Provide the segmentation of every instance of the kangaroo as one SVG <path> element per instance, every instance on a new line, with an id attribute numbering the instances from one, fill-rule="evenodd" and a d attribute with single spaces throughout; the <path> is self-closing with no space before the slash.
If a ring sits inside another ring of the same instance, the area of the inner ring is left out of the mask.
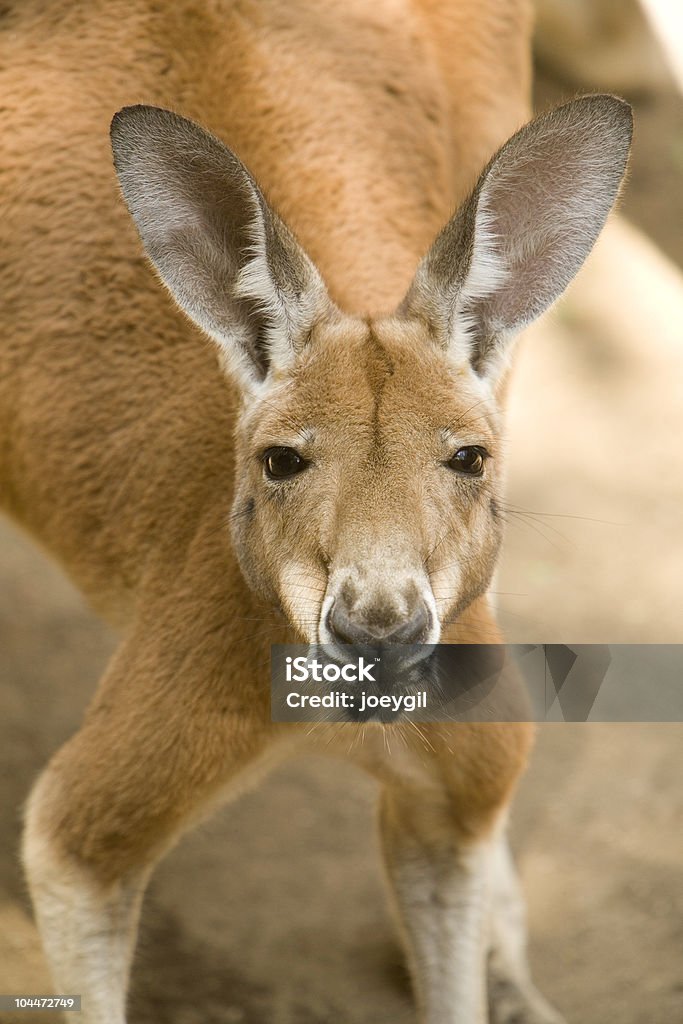
<path id="1" fill-rule="evenodd" d="M 295 748 L 349 757 L 379 780 L 382 848 L 423 1024 L 556 1024 L 561 1019 L 534 987 L 526 964 L 523 904 L 504 835 L 509 804 L 533 742 L 529 723 L 435 723 L 406 733 L 389 757 L 381 727 L 312 728 L 271 722 L 266 664 L 271 641 L 462 643 L 501 640 L 487 596 L 502 538 L 502 411 L 514 337 L 561 294 L 588 254 L 618 194 L 630 147 L 631 109 L 612 96 L 585 96 L 527 123 L 529 13 L 525 0 L 380 2 L 131 2 L 74 5 L 27 0 L 6 12 L 4 200 L 2 261 L 4 342 L 0 348 L 0 489 L 3 507 L 52 553 L 122 637 L 78 732 L 57 752 L 34 786 L 27 806 L 23 856 L 37 920 L 57 992 L 81 993 L 84 1024 L 124 1024 L 127 983 L 142 895 L 153 868 L 181 834 Z M 124 207 L 106 152 L 106 125 L 115 110 L 110 139 Z M 129 212 L 152 266 L 175 307 L 143 261 Z"/>

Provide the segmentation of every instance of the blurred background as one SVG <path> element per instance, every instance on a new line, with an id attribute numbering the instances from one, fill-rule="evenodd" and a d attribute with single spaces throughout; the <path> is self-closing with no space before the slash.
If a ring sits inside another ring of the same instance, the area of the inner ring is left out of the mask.
<path id="1" fill-rule="evenodd" d="M 609 89 L 625 95 L 635 106 L 636 130 L 630 179 L 623 203 L 568 296 L 520 345 L 509 418 L 509 525 L 502 567 L 493 588 L 508 638 L 554 642 L 683 642 L 683 129 L 683 20 L 676 0 L 544 0 L 538 4 L 535 105 L 539 110 L 584 91 Z M 147 897 L 131 999 L 132 1024 L 407 1024 L 414 1019 L 408 980 L 384 899 L 374 828 L 374 786 L 349 766 L 311 759 L 288 764 L 265 784 L 186 839 L 158 870 Z M 672 1024 L 683 1019 L 683 884 L 683 725 L 545 725 L 514 811 L 513 838 L 529 902 L 532 962 L 540 986 L 574 1024 Z M 75 728 L 115 641 L 53 565 L 5 521 L 0 524 L 0 993 L 50 991 L 17 860 L 21 807 L 34 776 Z M 54 1016 L 0 1014 L 5 1024 Z"/>

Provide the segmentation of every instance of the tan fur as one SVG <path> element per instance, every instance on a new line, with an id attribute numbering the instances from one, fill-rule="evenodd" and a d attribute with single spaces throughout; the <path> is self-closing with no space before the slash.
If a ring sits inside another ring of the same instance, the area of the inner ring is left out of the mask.
<path id="1" fill-rule="evenodd" d="M 40 921 L 63 885 L 81 887 L 82 921 L 90 921 L 97 898 L 74 878 L 84 870 L 105 911 L 126 879 L 141 879 L 182 830 L 222 799 L 249 766 L 264 765 L 304 738 L 298 730 L 270 724 L 266 672 L 270 643 L 307 634 L 306 603 L 318 614 L 326 564 L 364 535 L 377 545 L 396 537 L 397 560 L 430 556 L 434 581 L 442 572 L 443 612 L 454 611 L 448 554 L 465 544 L 475 565 L 493 560 L 500 538 L 477 499 L 453 507 L 437 482 L 426 505 L 415 490 L 415 465 L 399 465 L 375 502 L 372 471 L 326 481 L 297 504 L 302 570 L 289 576 L 277 516 L 260 508 L 252 533 L 236 518 L 230 527 L 235 472 L 245 499 L 260 487 L 250 446 L 284 442 L 299 422 L 325 422 L 328 457 L 361 466 L 372 447 L 371 424 L 382 391 L 393 419 L 381 421 L 386 443 L 420 451 L 419 433 L 453 421 L 495 452 L 500 431 L 498 408 L 430 346 L 429 327 L 417 320 L 399 327 L 391 317 L 435 233 L 473 184 L 484 162 L 527 117 L 529 13 L 527 0 L 276 2 L 93 0 L 86 4 L 22 0 L 3 15 L 2 218 L 3 342 L 0 348 L 0 484 L 3 506 L 57 557 L 95 606 L 124 634 L 79 732 L 54 757 L 31 800 L 25 849 Z M 145 263 L 111 169 L 106 128 L 115 109 L 137 101 L 170 107 L 205 124 L 240 156 L 313 260 L 344 317 L 316 326 L 310 357 L 298 368 L 296 410 L 288 403 L 286 374 L 257 412 L 239 412 L 238 398 L 206 340 L 178 314 Z M 385 783 L 383 821 L 390 865 L 403 842 L 391 837 L 425 831 L 425 850 L 477 849 L 495 835 L 531 743 L 529 725 L 430 726 L 422 740 L 407 733 L 403 758 L 387 759 L 373 733 L 353 754 Z M 444 636 L 459 642 L 500 639 L 484 597 L 476 598 Z M 481 992 L 452 995 L 464 1008 L 448 1017 L 422 993 L 423 1012 L 430 1022 L 482 1020 Z M 236 557 L 273 577 L 256 593 L 246 584 Z M 56 983 L 66 985 L 79 979 L 57 950 Z M 421 514 L 396 534 L 406 500 Z M 87 943 L 87 926 L 74 916 L 71 941 Z M 331 751 L 346 752 L 349 733 L 342 729 Z M 437 543 L 445 522 L 453 535 L 442 550 Z M 106 1019 L 95 998 L 88 1022 Z M 343 388 L 343 415 L 335 413 L 337 388 Z M 417 806 L 432 808 L 413 824 Z M 272 608 L 281 605 L 291 627 Z"/>
<path id="2" fill-rule="evenodd" d="M 175 311 L 144 264 L 111 170 L 106 130 L 113 109 L 138 100 L 180 106 L 226 138 L 249 166 L 320 268 L 334 298 L 352 313 L 391 309 L 405 292 L 419 257 L 490 151 L 525 118 L 528 75 L 525 56 L 526 3 L 497 16 L 497 2 L 473 18 L 464 4 L 456 20 L 447 5 L 406 8 L 403 19 L 358 3 L 358 25 L 348 4 L 306 6 L 246 4 L 168 5 L 110 3 L 70 9 L 28 2 L 8 14 L 12 62 L 4 86 L 7 154 L 3 193 L 8 213 L 2 250 L 6 341 L 1 351 L 2 501 L 64 564 L 95 605 L 128 630 L 138 601 L 150 648 L 167 646 L 168 579 L 182 579 L 188 603 L 184 613 L 169 608 L 169 617 L 182 620 L 186 647 L 198 657 L 207 620 L 191 609 L 190 591 L 202 592 L 241 638 L 250 616 L 262 611 L 231 564 L 230 548 L 211 533 L 230 512 L 232 484 L 230 393 L 207 346 Z M 500 73 L 503 81 L 487 83 L 464 124 L 448 119 L 448 106 L 465 100 L 451 94 L 431 55 L 449 37 L 462 74 L 470 61 L 472 81 Z M 485 21 L 498 18 L 496 33 L 485 32 Z M 516 53 L 515 93 L 509 67 Z M 200 543 L 201 533 L 212 534 L 211 546 Z M 318 89 L 312 104 L 309 81 Z"/>

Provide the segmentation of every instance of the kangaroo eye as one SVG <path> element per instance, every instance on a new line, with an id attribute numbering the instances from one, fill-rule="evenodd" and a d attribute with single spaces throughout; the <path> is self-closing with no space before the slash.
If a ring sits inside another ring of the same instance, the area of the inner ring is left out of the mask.
<path id="1" fill-rule="evenodd" d="M 306 468 L 307 463 L 295 449 L 287 447 L 274 447 L 266 450 L 263 455 L 263 459 L 266 476 L 273 480 L 282 480 L 296 475 Z"/>
<path id="2" fill-rule="evenodd" d="M 447 465 L 449 468 L 458 472 L 473 476 L 479 476 L 482 474 L 485 460 L 488 456 L 488 452 L 484 449 L 478 446 L 468 446 L 460 449 L 448 460 Z"/>

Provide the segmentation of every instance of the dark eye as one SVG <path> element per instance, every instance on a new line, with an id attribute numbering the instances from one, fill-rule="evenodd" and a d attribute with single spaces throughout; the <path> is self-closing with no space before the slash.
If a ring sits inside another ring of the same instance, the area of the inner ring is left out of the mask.
<path id="1" fill-rule="evenodd" d="M 468 446 L 460 449 L 455 453 L 447 463 L 448 467 L 458 472 L 473 476 L 478 476 L 482 475 L 485 460 L 488 456 L 486 450 L 478 446 Z"/>
<path id="2" fill-rule="evenodd" d="M 267 477 L 273 480 L 282 480 L 294 476 L 306 468 L 307 463 L 295 449 L 287 447 L 273 447 L 265 451 L 263 457 L 264 466 Z"/>

